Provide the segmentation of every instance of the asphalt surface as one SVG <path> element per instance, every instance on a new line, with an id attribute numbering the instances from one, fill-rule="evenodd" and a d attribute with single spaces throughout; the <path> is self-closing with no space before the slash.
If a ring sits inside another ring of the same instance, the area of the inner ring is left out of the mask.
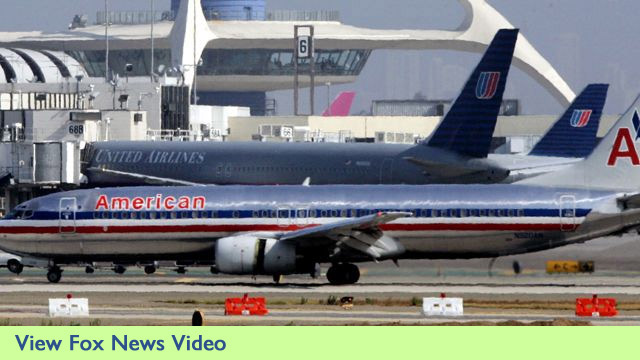
<path id="1" fill-rule="evenodd" d="M 634 236 L 603 239 L 546 252 L 501 258 L 489 269 L 489 259 L 467 260 L 401 261 L 399 269 L 390 263 L 361 264 L 361 280 L 355 285 L 337 286 L 329 285 L 324 277 L 313 279 L 308 276 L 288 276 L 278 285 L 269 277 L 211 275 L 208 268 L 190 268 L 187 274 L 178 274 L 171 269 L 161 269 L 154 275 L 145 275 L 141 268 L 129 268 L 125 274 L 117 275 L 107 268 L 86 275 L 81 268 L 66 268 L 59 284 L 48 284 L 44 269 L 27 269 L 19 277 L 0 268 L 0 323 L 7 325 L 83 324 L 126 325 L 188 325 L 194 309 L 205 311 L 208 325 L 275 325 L 396 324 L 402 325 L 439 324 L 547 323 L 588 322 L 594 325 L 640 325 L 640 241 Z M 68 293 L 89 299 L 91 316 L 84 319 L 50 319 L 47 313 L 48 299 L 64 297 Z M 574 315 L 576 298 L 593 296 L 613 297 L 619 301 L 620 312 L 615 318 L 579 318 Z M 245 293 L 266 297 L 270 313 L 265 317 L 224 316 L 224 298 L 238 297 Z M 449 297 L 463 297 L 465 304 L 464 317 L 425 317 L 418 302 L 424 297 L 438 297 L 442 293 Z M 550 275 L 543 272 L 546 260 L 595 260 L 596 272 L 592 274 L 572 274 Z M 352 295 L 357 302 L 353 309 L 345 310 L 328 300 Z M 523 271 L 516 275 L 511 267 L 516 260 Z"/>

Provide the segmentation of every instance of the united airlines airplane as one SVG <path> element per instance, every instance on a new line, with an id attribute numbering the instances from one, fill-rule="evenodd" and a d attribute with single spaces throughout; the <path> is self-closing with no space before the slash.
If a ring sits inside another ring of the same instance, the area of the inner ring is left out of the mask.
<path id="1" fill-rule="evenodd" d="M 170 143 L 144 142 L 102 142 L 91 145 L 86 151 L 85 173 L 91 186 L 111 186 L 157 184 L 171 185 L 218 184 L 222 185 L 235 184 L 251 185 L 300 184 L 307 178 L 314 184 L 400 184 L 513 182 L 526 178 L 558 170 L 580 160 L 591 153 L 597 142 L 597 133 L 608 90 L 608 84 L 590 84 L 580 94 L 536 145 L 529 154 L 489 154 L 482 158 L 458 156 L 451 157 L 452 152 L 439 150 L 427 144 L 436 142 L 437 137 L 470 136 L 466 131 L 475 131 L 478 138 L 484 136 L 491 138 L 493 132 L 476 131 L 471 121 L 465 131 L 436 134 L 427 143 L 415 145 L 300 143 L 243 143 L 186 142 Z M 441 126 L 446 126 L 452 118 L 445 117 Z"/>
<path id="2" fill-rule="evenodd" d="M 20 205 L 0 223 L 0 249 L 48 263 L 48 281 L 59 282 L 62 272 L 60 265 L 91 261 L 138 262 L 168 259 L 213 260 L 217 271 L 228 274 L 271 275 L 310 273 L 317 274 L 318 264 L 331 264 L 327 272 L 328 281 L 333 284 L 356 283 L 360 277 L 357 262 L 386 260 L 491 257 L 542 250 L 636 229 L 640 226 L 640 157 L 636 143 L 640 133 L 640 96 L 586 159 L 558 172 L 527 179 L 517 184 L 475 185 L 279 186 L 211 186 L 145 187 L 79 190 L 36 198 Z"/>
<path id="3" fill-rule="evenodd" d="M 487 158 L 499 112 L 519 30 L 500 30 L 464 86 L 463 90 L 431 137 L 423 143 L 411 146 L 351 143 L 341 144 L 319 143 L 269 143 L 253 142 L 231 143 L 178 143 L 122 142 L 96 143 L 87 148 L 83 157 L 83 172 L 87 177 L 90 186 L 139 185 L 151 184 L 176 185 L 210 184 L 225 185 L 301 184 L 308 177 L 313 184 L 402 184 L 447 183 L 488 183 L 498 182 L 508 177 L 509 171 Z"/>

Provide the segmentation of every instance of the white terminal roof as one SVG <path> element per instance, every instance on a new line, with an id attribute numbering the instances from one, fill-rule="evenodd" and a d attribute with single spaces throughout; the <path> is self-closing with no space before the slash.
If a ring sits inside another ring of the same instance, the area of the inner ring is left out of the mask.
<path id="1" fill-rule="evenodd" d="M 211 21 L 207 22 L 210 31 L 198 32 L 199 42 L 206 38 L 206 48 L 236 49 L 241 48 L 285 49 L 293 46 L 293 25 L 314 25 L 316 49 L 445 49 L 462 51 L 483 52 L 500 28 L 515 28 L 501 14 L 483 0 L 459 0 L 466 12 L 466 17 L 459 29 L 453 31 L 431 30 L 387 30 L 363 28 L 332 22 L 228 21 Z M 104 49 L 104 26 L 94 26 L 57 33 L 29 32 L 0 33 L 0 46 L 38 47 L 63 50 Z M 575 95 L 568 85 L 545 58 L 520 33 L 514 56 L 514 64 L 532 77 L 543 86 L 562 104 L 566 105 L 574 99 Z M 184 63 L 185 54 L 193 54 L 193 41 L 187 46 L 194 23 L 201 25 L 205 21 L 201 11 L 192 9 L 191 1 L 183 1 L 175 23 L 166 21 L 157 23 L 154 29 L 156 45 L 161 48 L 171 48 L 171 31 L 174 24 L 186 30 L 178 43 L 186 43 L 182 49 L 172 49 Z M 150 25 L 111 25 L 109 32 L 112 49 L 137 49 L 150 47 Z"/>

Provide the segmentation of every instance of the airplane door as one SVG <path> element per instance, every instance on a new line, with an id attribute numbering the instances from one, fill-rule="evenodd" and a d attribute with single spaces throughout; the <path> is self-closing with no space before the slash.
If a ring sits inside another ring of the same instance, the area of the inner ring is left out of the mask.
<path id="1" fill-rule="evenodd" d="M 575 196 L 571 195 L 562 195 L 559 200 L 559 205 L 560 225 L 561 231 L 571 231 L 575 230 L 576 226 L 576 220 L 575 216 L 576 212 L 576 203 Z"/>
<path id="2" fill-rule="evenodd" d="M 393 182 L 393 167 L 394 159 L 392 158 L 386 158 L 385 160 L 384 158 L 380 171 L 380 184 L 392 184 Z"/>
<path id="3" fill-rule="evenodd" d="M 59 233 L 76 233 L 76 219 L 77 199 L 74 197 L 70 197 L 68 198 L 61 198 L 59 202 Z"/>

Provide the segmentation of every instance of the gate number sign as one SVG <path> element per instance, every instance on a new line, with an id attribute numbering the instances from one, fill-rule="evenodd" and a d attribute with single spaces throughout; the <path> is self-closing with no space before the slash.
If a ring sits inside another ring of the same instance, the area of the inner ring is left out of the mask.
<path id="1" fill-rule="evenodd" d="M 298 36 L 297 45 L 297 49 L 298 57 L 301 58 L 309 58 L 311 55 L 311 41 L 309 36 Z"/>

